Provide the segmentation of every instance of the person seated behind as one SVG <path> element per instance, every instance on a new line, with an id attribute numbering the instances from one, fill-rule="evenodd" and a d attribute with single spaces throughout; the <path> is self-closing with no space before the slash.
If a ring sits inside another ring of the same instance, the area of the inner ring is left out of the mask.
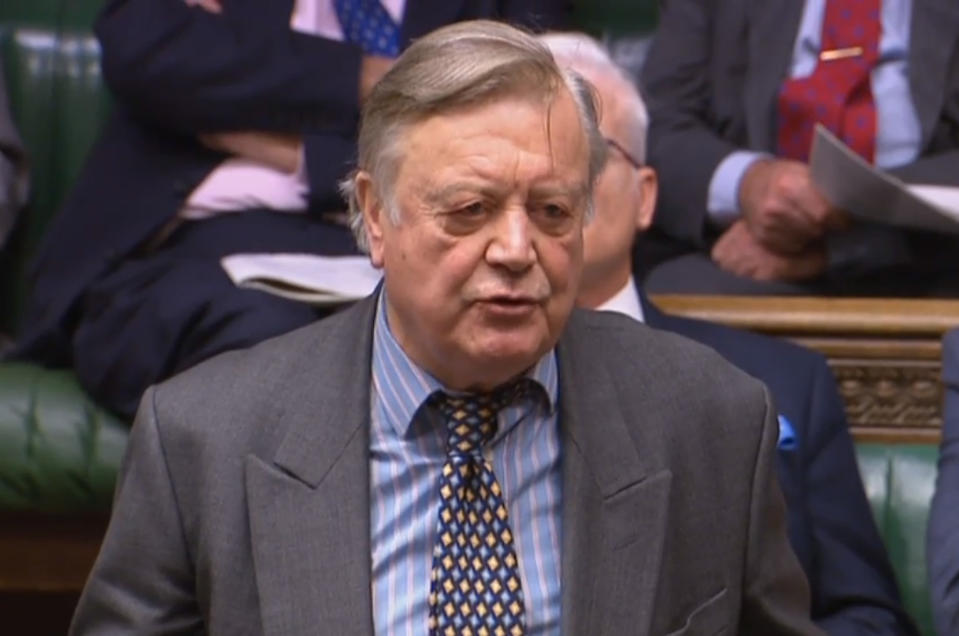
<path id="1" fill-rule="evenodd" d="M 584 230 L 584 273 L 577 301 L 581 306 L 620 312 L 651 326 L 680 334 L 712 347 L 731 362 L 768 385 L 779 408 L 780 437 L 777 456 L 777 474 L 786 498 L 790 541 L 809 580 L 812 598 L 811 617 L 831 635 L 860 634 L 870 625 L 872 634 L 915 634 L 915 628 L 901 606 L 894 577 L 863 489 L 840 398 L 826 363 L 818 354 L 782 341 L 714 324 L 666 315 L 651 304 L 631 275 L 631 252 L 634 234 L 649 227 L 657 193 L 656 172 L 645 164 L 647 112 L 639 92 L 598 43 L 582 33 L 542 35 L 559 63 L 579 72 L 597 88 L 601 105 L 601 130 L 610 145 L 610 156 L 594 190 L 595 216 Z"/>
<path id="2" fill-rule="evenodd" d="M 927 542 L 927 557 L 933 617 L 939 635 L 959 634 L 959 330 L 952 330 L 944 337 L 942 347 L 942 375 L 945 392 L 943 414 L 942 437 L 935 490 L 930 512 Z"/>
<path id="3" fill-rule="evenodd" d="M 663 3 L 657 30 L 640 78 L 650 109 L 649 163 L 659 172 L 662 196 L 652 232 L 643 238 L 642 249 L 659 249 L 655 260 L 667 259 L 649 272 L 649 292 L 686 292 L 893 295 L 959 294 L 956 238 L 853 221 L 832 205 L 812 183 L 807 162 L 815 122 L 823 123 L 864 159 L 910 182 L 959 186 L 959 18 L 954 0 L 808 0 L 804 2 L 704 2 L 700 0 L 673 0 Z"/>
<path id="4" fill-rule="evenodd" d="M 73 366 L 83 387 L 99 402 L 121 415 L 131 418 L 145 387 L 220 351 L 245 346 L 313 321 L 319 314 L 312 307 L 257 291 L 236 288 L 220 266 L 220 257 L 236 253 L 291 252 L 343 255 L 357 250 L 343 217 L 337 185 L 353 161 L 359 105 L 402 47 L 437 26 L 461 19 L 495 17 L 548 26 L 562 20 L 562 4 L 555 0 L 513 0 L 479 4 L 461 0 L 387 0 L 383 3 L 352 0 L 252 0 L 248 2 L 111 0 L 96 22 L 105 78 L 117 105 L 66 204 L 47 232 L 36 259 L 31 291 L 15 356 L 53 366 Z"/>
<path id="5" fill-rule="evenodd" d="M 820 633 L 809 620 L 806 582 L 785 537 L 785 513 L 773 469 L 777 425 L 765 387 L 705 347 L 608 313 L 573 310 L 582 264 L 583 224 L 605 153 L 590 89 L 577 76 L 562 71 L 534 36 L 500 23 L 480 21 L 444 27 L 414 42 L 373 90 L 362 115 L 358 170 L 345 185 L 358 237 L 385 276 L 378 292 L 342 312 L 247 350 L 221 354 L 146 392 L 132 432 L 105 540 L 77 608 L 71 633 L 337 634 L 697 634 L 790 635 Z M 707 426 L 726 434 L 705 437 Z"/>

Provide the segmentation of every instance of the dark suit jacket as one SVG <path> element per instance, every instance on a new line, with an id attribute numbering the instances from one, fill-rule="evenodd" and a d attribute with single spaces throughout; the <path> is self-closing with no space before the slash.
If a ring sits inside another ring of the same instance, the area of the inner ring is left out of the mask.
<path id="1" fill-rule="evenodd" d="M 198 132 L 241 130 L 282 131 L 303 134 L 311 213 L 318 215 L 345 208 L 335 186 L 353 162 L 358 111 L 358 82 L 361 53 L 356 46 L 296 32 L 288 28 L 294 0 L 244 0 L 225 3 L 223 15 L 214 15 L 181 2 L 148 0 L 111 0 L 96 23 L 106 81 L 117 98 L 115 112 L 92 151 L 77 184 L 46 236 L 35 263 L 32 290 L 20 339 L 20 355 L 50 364 L 68 364 L 77 300 L 92 281 L 133 252 L 173 218 L 191 191 L 225 158 L 197 142 Z M 470 18 L 499 17 L 532 25 L 554 25 L 563 19 L 563 3 L 553 0 L 408 0 L 402 25 L 403 44 L 442 25 Z"/>
<path id="2" fill-rule="evenodd" d="M 953 330 L 943 339 L 943 380 L 946 391 L 944 406 L 942 436 L 937 480 L 930 514 L 927 543 L 927 554 L 933 614 L 937 631 L 942 636 L 959 634 L 959 330 Z"/>
<path id="3" fill-rule="evenodd" d="M 878 634 L 901 635 L 917 633 L 901 605 L 895 579 L 863 489 L 851 437 L 847 427 L 843 407 L 833 377 L 825 361 L 817 354 L 787 342 L 707 322 L 666 315 L 645 299 L 641 300 L 647 325 L 680 334 L 712 347 L 730 362 L 767 385 L 781 414 L 792 424 L 799 445 L 793 450 L 778 450 L 777 473 L 787 503 L 789 539 L 811 584 L 813 620 L 830 635 Z"/>
<path id="4" fill-rule="evenodd" d="M 776 96 L 787 73 L 804 3 L 793 0 L 671 0 L 661 3 L 660 22 L 640 79 L 650 108 L 649 161 L 658 171 L 661 187 L 654 227 L 661 233 L 690 247 L 703 248 L 711 239 L 706 213 L 708 187 L 716 166 L 730 153 L 739 149 L 774 152 L 776 141 Z M 913 0 L 909 55 L 910 85 L 921 128 L 920 160 L 895 171 L 908 181 L 959 185 L 959 74 L 959 5 L 953 0 Z M 926 237 L 875 226 L 862 226 L 845 235 L 837 235 L 851 266 L 875 267 L 921 256 L 913 243 Z M 868 245 L 883 246 L 869 251 Z"/>
<path id="5" fill-rule="evenodd" d="M 369 513 L 369 395 L 374 296 L 338 314 L 250 349 L 218 356 L 146 392 L 128 445 L 107 534 L 73 620 L 73 634 L 155 633 L 270 634 L 289 636 L 320 633 L 347 636 L 372 633 Z M 759 636 L 821 633 L 809 622 L 805 580 L 787 541 L 783 503 L 775 477 L 776 417 L 764 387 L 705 347 L 606 312 L 574 312 L 558 346 L 563 479 L 562 606 L 563 634 L 596 636 L 741 634 Z"/>

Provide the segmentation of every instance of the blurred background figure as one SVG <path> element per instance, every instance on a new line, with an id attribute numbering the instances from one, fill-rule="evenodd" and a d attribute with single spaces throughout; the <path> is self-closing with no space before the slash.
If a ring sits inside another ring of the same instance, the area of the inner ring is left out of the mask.
<path id="1" fill-rule="evenodd" d="M 959 330 L 953 330 L 943 338 L 943 381 L 945 388 L 942 437 L 935 493 L 930 514 L 927 545 L 927 555 L 933 611 L 937 632 L 941 635 L 959 634 Z"/>
<path id="2" fill-rule="evenodd" d="M 1 253 L 12 232 L 20 211 L 26 202 L 28 193 L 28 181 L 27 158 L 19 135 L 14 123 L 7 98 L 6 85 L 3 75 L 3 61 L 0 57 L 0 251 Z M 0 355 L 11 346 L 10 340 L 0 331 Z"/>
<path id="3" fill-rule="evenodd" d="M 19 211 L 26 202 L 28 189 L 27 162 L 21 140 L 15 127 L 8 103 L 5 84 L 2 72 L 0 72 L 0 250 L 4 246 L 12 230 Z M 3 61 L 0 57 L 0 69 L 3 69 Z"/>
<path id="4" fill-rule="evenodd" d="M 649 292 L 690 292 L 891 295 L 950 295 L 959 293 L 957 238 L 854 221 L 827 201 L 812 182 L 807 162 L 815 123 L 822 123 L 867 161 L 913 183 L 959 185 L 959 15 L 954 0 L 773 0 L 761 3 L 673 0 L 662 3 L 658 28 L 641 76 L 651 113 L 649 162 L 660 173 L 661 199 L 653 230 L 637 252 L 649 272 Z"/>
<path id="5" fill-rule="evenodd" d="M 859 634 L 869 625 L 870 633 L 894 635 L 916 634 L 914 625 L 902 608 L 894 576 L 865 496 L 843 408 L 831 373 L 822 356 L 786 342 L 701 321 L 666 315 L 651 304 L 631 274 L 631 253 L 634 233 L 649 228 L 657 195 L 656 172 L 644 164 L 647 117 L 645 105 L 634 85 L 595 41 L 582 34 L 548 34 L 542 37 L 562 65 L 583 74 L 598 90 L 601 106 L 601 129 L 610 147 L 609 159 L 595 186 L 595 216 L 584 230 L 584 274 L 578 301 L 582 306 L 620 312 L 653 327 L 673 331 L 714 348 L 728 360 L 768 385 L 779 409 L 780 436 L 777 461 L 778 475 L 787 503 L 789 538 L 810 583 L 813 620 L 830 635 Z"/>
<path id="6" fill-rule="evenodd" d="M 276 2 L 113 0 L 104 7 L 95 28 L 102 50 L 103 72 L 116 100 L 114 112 L 58 217 L 51 223 L 36 260 L 32 289 L 15 355 L 50 366 L 73 366 L 84 388 L 101 403 L 124 417 L 131 417 L 145 387 L 218 352 L 243 347 L 310 322 L 322 314 L 307 305 L 234 286 L 219 264 L 223 255 L 254 252 L 292 252 L 337 255 L 355 253 L 336 183 L 352 166 L 359 106 L 376 81 L 410 40 L 446 23 L 489 16 L 536 27 L 560 24 L 565 14 L 562 1 L 516 0 L 496 4 L 430 0 L 303 0 Z"/>

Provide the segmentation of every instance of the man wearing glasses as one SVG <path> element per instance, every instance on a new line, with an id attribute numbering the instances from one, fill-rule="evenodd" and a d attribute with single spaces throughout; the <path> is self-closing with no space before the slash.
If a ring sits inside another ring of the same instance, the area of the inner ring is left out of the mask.
<path id="1" fill-rule="evenodd" d="M 577 303 L 586 307 L 619 312 L 659 329 L 675 332 L 714 348 L 729 361 L 767 384 L 779 408 L 780 434 L 777 455 L 777 474 L 787 503 L 789 540 L 811 585 L 811 618 L 831 636 L 860 633 L 863 625 L 872 625 L 876 634 L 915 634 L 915 628 L 901 606 L 893 574 L 866 500 L 839 396 L 832 375 L 821 356 L 784 342 L 710 323 L 669 316 L 650 303 L 632 277 L 631 251 L 635 233 L 645 231 L 651 222 L 657 194 L 656 172 L 644 164 L 647 116 L 644 103 L 631 81 L 624 76 L 595 41 L 579 34 L 550 34 L 543 37 L 562 67 L 571 67 L 596 86 L 602 107 L 600 127 L 609 147 L 609 157 L 594 189 L 595 218 L 584 227 L 584 273 Z"/>

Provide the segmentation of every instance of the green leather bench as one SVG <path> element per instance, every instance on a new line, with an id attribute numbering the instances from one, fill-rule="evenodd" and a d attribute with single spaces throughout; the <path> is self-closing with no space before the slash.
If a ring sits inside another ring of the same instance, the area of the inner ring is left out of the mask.
<path id="1" fill-rule="evenodd" d="M 58 633 L 96 553 L 104 529 L 115 479 L 126 441 L 128 425 L 93 405 L 68 370 L 49 370 L 26 364 L 0 363 L 0 614 L 7 618 L 4 629 L 10 633 Z M 27 263 L 47 223 L 71 185 L 109 107 L 109 99 L 101 85 L 98 48 L 88 29 L 102 0 L 3 0 L 0 4 L 0 48 L 11 105 L 32 160 L 33 188 L 31 200 L 9 248 L 0 257 L 0 333 L 13 334 L 26 287 Z M 858 444 L 858 452 L 867 491 L 901 585 L 906 604 L 926 634 L 932 634 L 927 595 L 923 549 L 926 520 L 935 472 L 936 448 L 930 444 Z M 614 47 L 630 56 L 643 49 L 643 40 L 655 18 L 654 2 L 603 0 L 576 4 L 576 19 L 586 30 L 611 36 Z M 48 614 L 50 629 L 38 628 L 38 613 Z M 60 602 L 58 617 L 49 599 Z M 40 604 L 23 601 L 39 594 Z M 29 626 L 29 632 L 15 629 L 18 624 Z"/>

